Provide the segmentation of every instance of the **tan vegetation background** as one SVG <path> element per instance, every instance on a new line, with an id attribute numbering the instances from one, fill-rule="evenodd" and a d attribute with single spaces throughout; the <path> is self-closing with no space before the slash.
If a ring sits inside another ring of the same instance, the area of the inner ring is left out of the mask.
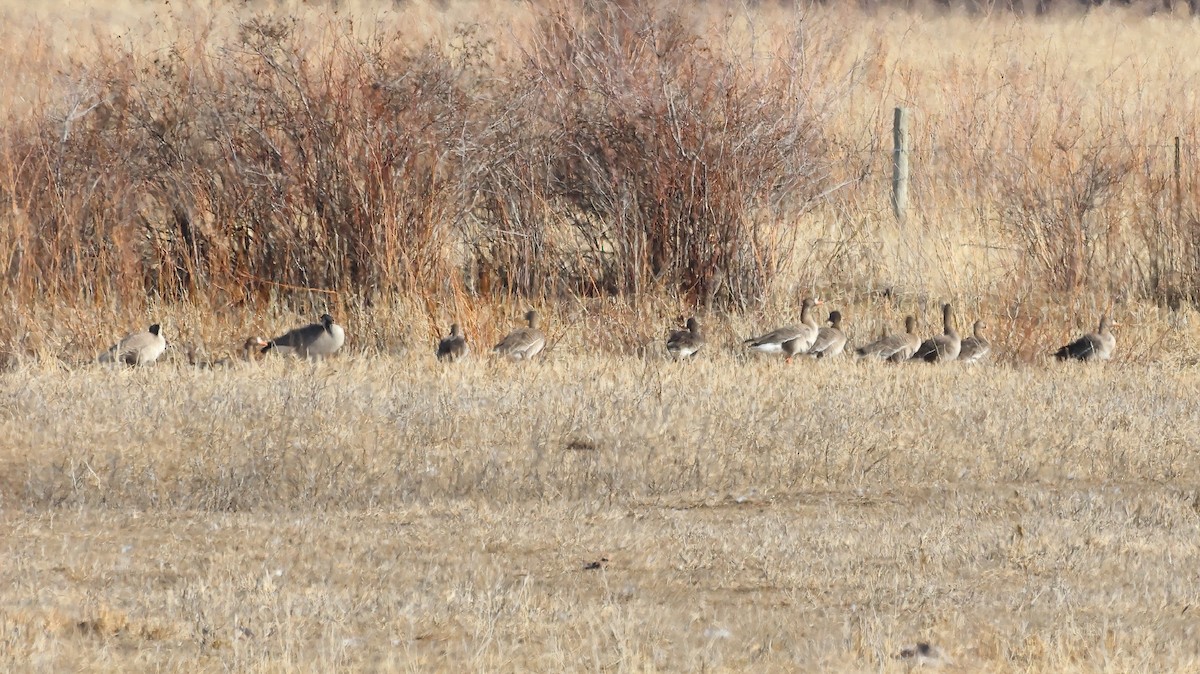
<path id="1" fill-rule="evenodd" d="M 1198 419 L 1196 110 L 1198 24 L 1185 13 L 1103 6 L 1086 13 L 1060 3 L 1038 18 L 985 7 L 655 5 L 448 3 L 73 3 L 0 3 L 0 259 L 5 320 L 0 325 L 0 667 L 13 670 L 906 671 L 900 649 L 927 640 L 943 653 L 932 665 L 956 671 L 1194 671 L 1197 666 Z M 856 344 L 917 314 L 922 334 L 937 330 L 940 302 L 954 301 L 961 323 L 987 318 L 996 354 L 981 368 L 782 363 L 741 353 L 739 339 L 794 319 L 798 295 L 818 295 L 845 314 Z M 228 370 L 195 369 L 189 359 L 231 353 L 250 333 L 270 337 L 327 309 L 347 328 L 346 353 L 321 367 L 274 360 Z M 481 357 L 449 369 L 432 362 L 433 339 L 457 319 L 480 356 L 533 304 L 545 313 L 550 345 L 542 362 L 516 368 Z M 88 362 L 117 337 L 159 321 L 172 345 L 160 365 L 141 371 L 101 370 Z M 1046 356 L 1105 312 L 1119 319 L 1117 359 L 1104 367 L 1052 366 Z M 899 104 L 913 110 L 912 206 L 903 226 L 890 215 L 890 115 Z M 697 312 L 710 341 L 694 364 L 664 362 L 664 330 Z M 1174 138 L 1184 150 L 1176 183 Z"/>
<path id="2" fill-rule="evenodd" d="M 472 315 L 490 301 L 526 297 L 554 302 L 598 296 L 671 302 L 673 315 L 700 306 L 723 313 L 794 304 L 797 291 L 868 305 L 853 318 L 873 334 L 880 299 L 903 313 L 951 297 L 972 315 L 989 315 L 1025 361 L 1111 305 L 1130 311 L 1187 307 L 1197 298 L 1196 63 L 1184 46 L 1196 39 L 1196 23 L 1180 15 L 1103 7 L 1086 14 L 1063 9 L 1037 20 L 1002 11 L 937 14 L 813 7 L 494 5 L 121 5 L 98 9 L 54 3 L 7 8 L 0 145 L 0 258 L 16 315 L 81 308 L 95 323 L 74 324 L 74 317 L 6 325 L 2 349 L 9 361 L 96 349 L 113 336 L 95 333 L 103 323 L 141 324 L 152 308 L 184 302 L 239 326 L 279 310 L 347 312 L 423 299 L 419 331 L 428 338 L 453 314 L 478 333 L 490 328 Z M 891 111 L 898 104 L 913 110 L 913 202 L 903 227 L 889 215 Z M 1176 184 L 1174 138 L 1184 150 Z M 230 339 L 223 326 L 202 340 Z"/>

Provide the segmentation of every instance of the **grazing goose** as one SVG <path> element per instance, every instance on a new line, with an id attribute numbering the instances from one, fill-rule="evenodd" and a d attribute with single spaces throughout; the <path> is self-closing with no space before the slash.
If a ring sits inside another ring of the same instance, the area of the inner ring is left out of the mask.
<path id="1" fill-rule="evenodd" d="M 847 337 L 841 328 L 842 314 L 838 311 L 832 311 L 828 318 L 829 327 L 820 327 L 816 338 L 808 353 L 816 358 L 826 358 L 840 356 L 843 352 L 847 342 Z"/>
<path id="2" fill-rule="evenodd" d="M 509 333 L 503 340 L 494 347 L 493 351 L 510 360 L 514 361 L 531 359 L 543 350 L 545 343 L 545 336 L 538 327 L 539 319 L 537 312 L 530 310 L 524 315 L 529 327 L 518 328 Z"/>
<path id="3" fill-rule="evenodd" d="M 686 329 L 672 331 L 667 339 L 666 346 L 669 355 L 676 360 L 681 360 L 693 355 L 704 345 L 705 341 L 700 325 L 697 319 L 693 317 L 687 320 Z"/>
<path id="4" fill-rule="evenodd" d="M 982 333 L 986 329 L 986 325 L 983 320 L 978 320 L 973 325 L 972 336 L 962 340 L 958 360 L 965 363 L 970 363 L 979 361 L 985 358 L 990 352 L 991 344 Z"/>
<path id="5" fill-rule="evenodd" d="M 961 340 L 952 323 L 952 309 L 950 304 L 946 303 L 943 307 L 943 334 L 932 337 L 924 341 L 911 357 L 912 360 L 920 360 L 931 363 L 937 363 L 953 361 L 958 358 L 961 348 Z"/>
<path id="6" fill-rule="evenodd" d="M 343 346 L 345 339 L 344 329 L 328 314 L 323 314 L 318 322 L 294 329 L 270 341 L 261 350 L 262 354 L 274 351 L 303 358 L 321 359 L 336 352 Z"/>
<path id="7" fill-rule="evenodd" d="M 791 362 L 793 356 L 808 351 L 816 340 L 818 332 L 818 325 L 811 315 L 811 309 L 823 302 L 807 298 L 803 301 L 799 324 L 780 328 L 761 336 L 748 339 L 743 342 L 753 350 L 768 353 L 782 353 L 786 355 L 786 361 Z"/>
<path id="8" fill-rule="evenodd" d="M 249 338 L 244 342 L 242 347 L 237 356 L 229 356 L 223 357 L 212 363 L 210 367 L 217 368 L 222 368 L 231 367 L 240 362 L 253 362 L 255 358 L 268 343 L 259 336 L 254 336 Z M 209 365 L 203 362 L 199 364 L 204 367 Z"/>
<path id="9" fill-rule="evenodd" d="M 1105 314 L 1100 320 L 1097 332 L 1086 334 L 1078 339 L 1062 347 L 1055 353 L 1055 357 L 1059 360 L 1073 359 L 1082 361 L 1109 360 L 1115 350 L 1116 342 L 1115 337 L 1108 328 L 1119 325 L 1119 323 L 1110 323 Z"/>
<path id="10" fill-rule="evenodd" d="M 912 315 L 905 318 L 905 333 L 887 335 L 872 343 L 859 348 L 855 353 L 856 358 L 865 358 L 900 362 L 908 359 L 922 343 L 915 332 L 915 319 Z"/>
<path id="11" fill-rule="evenodd" d="M 150 325 L 147 331 L 129 334 L 117 343 L 98 356 L 98 361 L 102 363 L 121 363 L 133 366 L 149 365 L 154 363 L 166 349 L 167 343 L 161 332 L 161 327 L 158 323 Z"/>
<path id="12" fill-rule="evenodd" d="M 454 362 L 464 358 L 469 354 L 470 348 L 460 327 L 456 322 L 450 326 L 450 334 L 439 341 L 436 354 L 438 361 Z"/>

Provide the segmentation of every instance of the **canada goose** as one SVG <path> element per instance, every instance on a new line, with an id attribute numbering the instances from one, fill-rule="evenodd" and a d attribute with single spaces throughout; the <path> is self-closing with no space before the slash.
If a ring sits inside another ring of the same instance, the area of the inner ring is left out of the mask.
<path id="1" fill-rule="evenodd" d="M 764 335 L 748 339 L 743 342 L 753 350 L 768 353 L 782 353 L 786 355 L 787 362 L 791 362 L 793 356 L 808 351 L 816 339 L 819 327 L 811 315 L 811 309 L 823 303 L 819 300 L 807 298 L 803 301 L 799 324 L 782 327 Z"/>
<path id="2" fill-rule="evenodd" d="M 973 326 L 972 336 L 962 340 L 958 360 L 965 363 L 977 362 L 986 357 L 990 352 L 991 344 L 982 333 L 986 328 L 986 324 L 981 320 L 976 320 Z"/>
<path id="3" fill-rule="evenodd" d="M 438 361 L 454 362 L 466 357 L 469 354 L 470 348 L 460 327 L 457 323 L 451 325 L 449 335 L 440 340 L 436 353 Z"/>
<path id="4" fill-rule="evenodd" d="M 917 350 L 910 358 L 914 360 L 920 360 L 931 363 L 937 363 L 953 361 L 958 358 L 961 348 L 961 340 L 952 323 L 952 309 L 950 304 L 946 303 L 943 307 L 943 334 L 934 336 L 924 341 Z"/>
<path id="5" fill-rule="evenodd" d="M 701 331 L 701 327 L 697 319 L 693 317 L 687 320 L 686 329 L 672 331 L 667 339 L 666 346 L 669 355 L 676 360 L 681 360 L 694 354 L 705 344 L 705 339 Z"/>
<path id="6" fill-rule="evenodd" d="M 842 314 L 835 310 L 830 313 L 827 321 L 830 325 L 819 329 L 817 336 L 807 353 L 817 358 L 827 358 L 841 355 L 847 342 L 847 338 L 841 327 Z"/>
<path id="7" fill-rule="evenodd" d="M 915 331 L 915 318 L 908 315 L 905 319 L 905 333 L 887 335 L 875 341 L 856 350 L 855 358 L 866 358 L 899 362 L 906 360 L 917 350 L 921 342 Z"/>
<path id="8" fill-rule="evenodd" d="M 1054 355 L 1059 360 L 1075 359 L 1082 361 L 1109 360 L 1115 350 L 1116 342 L 1115 337 L 1108 328 L 1121 325 L 1117 323 L 1110 323 L 1106 315 L 1102 315 L 1097 332 L 1086 334 L 1078 339 L 1062 347 Z"/>
<path id="9" fill-rule="evenodd" d="M 510 360 L 529 360 L 538 354 L 545 346 L 545 336 L 538 327 L 539 321 L 538 315 L 535 311 L 531 310 L 524 315 L 529 327 L 518 328 L 509 333 L 503 340 L 494 347 L 493 351 Z"/>
<path id="10" fill-rule="evenodd" d="M 98 356 L 98 361 L 102 363 L 121 363 L 133 366 L 149 365 L 155 363 L 165 350 L 167 345 L 165 338 L 161 333 L 161 325 L 156 323 L 149 326 L 147 331 L 129 334 L 117 343 Z"/>
<path id="11" fill-rule="evenodd" d="M 318 322 L 294 329 L 270 341 L 261 350 L 262 354 L 273 351 L 305 358 L 321 359 L 336 352 L 343 346 L 345 339 L 344 329 L 328 314 L 323 314 Z"/>

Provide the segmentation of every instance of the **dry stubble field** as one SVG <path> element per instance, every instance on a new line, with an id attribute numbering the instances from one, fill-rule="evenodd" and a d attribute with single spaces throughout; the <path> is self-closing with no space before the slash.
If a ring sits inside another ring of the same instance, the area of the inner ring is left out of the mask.
<path id="1" fill-rule="evenodd" d="M 695 363 L 675 364 L 656 357 L 585 355 L 566 340 L 543 362 L 517 367 L 484 359 L 441 368 L 425 349 L 387 354 L 354 354 L 318 366 L 272 361 L 214 372 L 169 362 L 143 370 L 29 368 L 0 375 L 3 517 L 0 599 L 3 668 L 40 670 L 463 671 L 904 671 L 910 664 L 893 658 L 904 646 L 927 640 L 945 651 L 941 666 L 964 671 L 1193 671 L 1199 666 L 1196 569 L 1200 567 L 1200 490 L 1197 486 L 1200 378 L 1193 368 L 1122 361 L 1099 367 L 1003 365 L 940 368 L 742 358 L 719 343 Z"/>

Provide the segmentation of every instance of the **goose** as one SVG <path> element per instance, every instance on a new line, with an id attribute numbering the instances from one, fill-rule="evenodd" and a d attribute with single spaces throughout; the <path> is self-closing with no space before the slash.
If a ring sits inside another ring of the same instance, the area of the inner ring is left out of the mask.
<path id="1" fill-rule="evenodd" d="M 687 320 L 686 329 L 672 331 L 667 339 L 666 346 L 669 355 L 676 360 L 681 360 L 694 354 L 705 344 L 705 339 L 701 331 L 701 327 L 697 319 L 693 317 Z"/>
<path id="2" fill-rule="evenodd" d="M 826 358 L 840 356 L 843 352 L 847 342 L 847 338 L 841 327 L 842 314 L 837 310 L 830 312 L 827 322 L 831 325 L 827 327 L 821 327 L 813 344 L 807 352 L 815 358 Z"/>
<path id="3" fill-rule="evenodd" d="M 977 362 L 989 355 L 991 346 L 989 341 L 984 337 L 983 332 L 986 328 L 986 324 L 981 320 L 976 320 L 973 326 L 972 336 L 962 340 L 958 360 L 965 363 Z"/>
<path id="4" fill-rule="evenodd" d="M 910 358 L 912 360 L 919 360 L 931 363 L 937 363 L 953 361 L 958 358 L 961 348 L 961 340 L 952 323 L 952 306 L 947 302 L 943 307 L 943 334 L 934 336 L 924 341 Z"/>
<path id="5" fill-rule="evenodd" d="M 165 338 L 161 333 L 161 325 L 156 323 L 149 326 L 147 331 L 129 334 L 97 357 L 100 363 L 121 363 L 133 366 L 149 365 L 155 363 L 165 350 L 167 345 Z"/>
<path id="6" fill-rule="evenodd" d="M 887 335 L 872 343 L 864 346 L 856 350 L 855 355 L 856 359 L 866 358 L 899 362 L 906 360 L 917 350 L 921 342 L 915 331 L 915 318 L 910 315 L 905 318 L 905 333 Z"/>
<path id="7" fill-rule="evenodd" d="M 242 353 L 246 360 L 251 360 L 254 354 L 259 351 L 268 344 L 261 336 L 252 336 L 245 341 L 242 348 Z"/>
<path id="8" fill-rule="evenodd" d="M 261 350 L 261 354 L 273 351 L 305 358 L 321 359 L 336 352 L 343 346 L 345 339 L 344 329 L 328 314 L 323 314 L 318 322 L 294 329 L 270 341 Z"/>
<path id="9" fill-rule="evenodd" d="M 1097 332 L 1086 334 L 1072 342 L 1060 348 L 1054 355 L 1059 360 L 1073 359 L 1083 361 L 1109 360 L 1115 350 L 1116 342 L 1115 337 L 1108 328 L 1118 326 L 1120 323 L 1110 323 L 1106 315 L 1103 315 L 1100 320 Z"/>
<path id="10" fill-rule="evenodd" d="M 227 356 L 219 359 L 211 364 L 211 367 L 216 368 L 232 367 L 239 362 L 253 362 L 264 347 L 268 346 L 268 342 L 258 336 L 252 336 L 245 341 L 237 356 Z M 202 362 L 201 367 L 209 366 Z"/>
<path id="11" fill-rule="evenodd" d="M 509 333 L 503 340 L 494 347 L 494 352 L 512 361 L 529 360 L 541 352 L 545 345 L 545 336 L 538 327 L 539 321 L 538 314 L 533 310 L 529 310 L 524 317 L 529 327 L 518 328 Z"/>
<path id="12" fill-rule="evenodd" d="M 450 334 L 440 340 L 436 354 L 438 361 L 454 362 L 464 358 L 469 354 L 470 348 L 458 323 L 453 323 L 450 328 Z"/>
<path id="13" fill-rule="evenodd" d="M 791 362 L 793 356 L 808 351 L 816 339 L 818 332 L 818 327 L 811 315 L 811 309 L 823 303 L 819 300 L 807 298 L 803 301 L 799 324 L 782 327 L 764 335 L 745 340 L 744 344 L 748 345 L 751 350 L 768 353 L 782 353 L 786 355 L 786 361 Z"/>

